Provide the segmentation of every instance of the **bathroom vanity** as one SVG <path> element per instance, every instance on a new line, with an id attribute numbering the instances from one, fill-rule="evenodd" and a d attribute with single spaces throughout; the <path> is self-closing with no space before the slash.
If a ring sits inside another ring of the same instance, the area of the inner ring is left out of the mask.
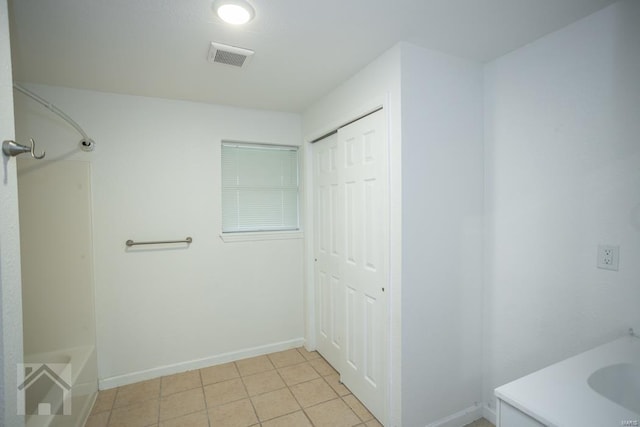
<path id="1" fill-rule="evenodd" d="M 628 335 L 545 368 L 495 389 L 497 400 L 497 427 L 573 427 L 640 426 L 640 337 Z"/>

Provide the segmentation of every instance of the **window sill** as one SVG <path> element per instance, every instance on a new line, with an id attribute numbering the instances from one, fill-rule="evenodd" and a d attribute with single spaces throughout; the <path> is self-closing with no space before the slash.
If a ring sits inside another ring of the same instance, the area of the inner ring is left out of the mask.
<path id="1" fill-rule="evenodd" d="M 276 240 L 303 239 L 303 231 L 297 230 L 295 231 L 263 232 L 252 232 L 230 233 L 221 233 L 220 237 L 225 243 L 236 242 L 257 241 Z"/>

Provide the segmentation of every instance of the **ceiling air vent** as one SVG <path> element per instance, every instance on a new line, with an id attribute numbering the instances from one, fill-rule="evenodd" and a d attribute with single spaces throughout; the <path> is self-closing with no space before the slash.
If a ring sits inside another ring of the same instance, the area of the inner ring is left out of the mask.
<path id="1" fill-rule="evenodd" d="M 224 64 L 241 68 L 247 65 L 255 51 L 236 47 L 214 42 L 211 42 L 208 58 L 209 62 Z"/>

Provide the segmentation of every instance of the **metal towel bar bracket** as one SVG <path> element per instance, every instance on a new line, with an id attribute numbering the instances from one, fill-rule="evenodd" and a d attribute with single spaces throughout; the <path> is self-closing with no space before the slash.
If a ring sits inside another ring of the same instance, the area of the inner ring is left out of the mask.
<path id="1" fill-rule="evenodd" d="M 125 244 L 128 248 L 129 247 L 137 245 L 142 245 L 165 244 L 169 244 L 184 243 L 191 244 L 193 240 L 191 237 L 187 237 L 183 240 L 160 241 L 158 241 L 136 242 L 132 240 L 127 240 Z"/>

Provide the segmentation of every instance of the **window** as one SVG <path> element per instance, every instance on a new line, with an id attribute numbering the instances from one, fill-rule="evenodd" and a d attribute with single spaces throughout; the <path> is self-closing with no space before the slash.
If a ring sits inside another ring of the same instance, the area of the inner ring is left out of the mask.
<path id="1" fill-rule="evenodd" d="M 299 230 L 298 173 L 298 156 L 297 147 L 264 145 L 223 142 L 222 147 L 222 233 L 229 233 L 275 231 Z"/>

